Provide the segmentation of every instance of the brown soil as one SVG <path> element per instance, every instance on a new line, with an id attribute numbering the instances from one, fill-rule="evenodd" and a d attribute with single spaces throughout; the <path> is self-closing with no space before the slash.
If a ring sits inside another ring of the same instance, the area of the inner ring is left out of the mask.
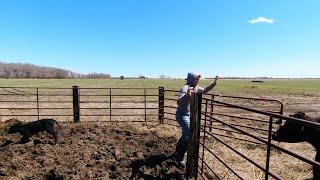
<path id="1" fill-rule="evenodd" d="M 19 143 L 21 136 L 17 134 L 10 135 L 6 133 L 11 123 L 5 123 L 0 129 L 0 179 L 9 179 L 13 177 L 17 179 L 184 179 L 184 169 L 177 166 L 172 155 L 173 154 L 176 141 L 176 137 L 161 137 L 156 131 L 144 129 L 140 131 L 131 125 L 125 124 L 115 124 L 107 123 L 102 125 L 98 124 L 81 123 L 77 124 L 61 124 L 59 141 L 55 144 L 53 139 L 48 133 L 40 133 L 32 137 L 30 142 L 23 144 Z"/>

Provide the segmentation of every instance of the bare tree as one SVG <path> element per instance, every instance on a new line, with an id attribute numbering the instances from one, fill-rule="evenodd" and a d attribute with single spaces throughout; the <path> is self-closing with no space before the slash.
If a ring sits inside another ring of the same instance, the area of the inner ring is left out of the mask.
<path id="1" fill-rule="evenodd" d="M 6 63 L 0 62 L 0 78 L 32 78 L 36 79 L 45 78 L 47 79 L 52 78 L 58 79 L 71 78 L 110 78 L 109 74 L 98 73 L 82 74 L 75 73 L 71 71 L 63 69 L 51 67 L 43 67 L 30 64 L 18 63 Z"/>

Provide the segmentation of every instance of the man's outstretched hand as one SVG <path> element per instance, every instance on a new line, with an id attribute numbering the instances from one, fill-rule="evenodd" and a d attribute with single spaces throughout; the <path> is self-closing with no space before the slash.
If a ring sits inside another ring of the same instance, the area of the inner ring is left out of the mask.
<path id="1" fill-rule="evenodd" d="M 216 84 L 217 82 L 220 78 L 217 74 L 213 82 L 213 84 Z"/>

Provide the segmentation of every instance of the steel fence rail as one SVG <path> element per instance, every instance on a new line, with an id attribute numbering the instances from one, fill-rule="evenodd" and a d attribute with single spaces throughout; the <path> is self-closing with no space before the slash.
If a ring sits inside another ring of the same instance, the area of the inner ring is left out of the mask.
<path id="1" fill-rule="evenodd" d="M 205 129 L 210 127 L 202 128 L 203 132 L 207 135 L 214 138 L 218 141 L 223 144 L 230 149 L 240 156 L 256 166 L 260 169 L 266 173 L 265 179 L 268 179 L 269 175 L 276 179 L 281 179 L 279 176 L 269 171 L 270 157 L 271 147 L 279 150 L 293 157 L 303 161 L 315 167 L 320 168 L 320 163 L 309 159 L 295 153 L 279 146 L 272 143 L 271 144 L 272 123 L 274 118 L 282 119 L 292 121 L 313 127 L 318 127 L 320 123 L 308 122 L 308 121 L 295 118 L 288 117 L 281 115 L 255 109 L 218 101 L 206 98 L 202 98 L 206 103 L 204 104 L 209 104 L 208 102 L 220 103 L 221 105 L 232 107 L 230 108 L 240 109 L 254 113 L 260 114 L 265 116 L 270 117 L 269 123 L 269 129 L 267 130 L 268 134 L 268 138 L 267 139 L 256 136 L 249 133 L 239 128 L 240 127 L 248 127 L 242 125 L 234 124 L 220 120 L 217 118 L 213 117 L 214 113 L 206 112 L 200 112 L 205 118 L 201 119 L 205 124 L 213 120 L 239 132 L 244 135 L 248 136 L 267 146 L 266 167 L 264 168 L 256 163 L 254 160 L 252 160 L 232 147 L 226 142 L 217 137 L 222 134 L 212 133 Z M 203 149 L 208 149 L 205 147 L 205 143 L 203 143 Z M 229 136 L 225 138 L 230 138 Z M 204 139 L 207 137 L 203 137 Z M 209 120 L 206 119 L 209 118 Z M 225 135 L 222 136 L 225 137 Z M 201 158 L 204 159 L 206 158 Z"/>
<path id="2" fill-rule="evenodd" d="M 253 143 L 256 144 L 263 145 L 263 143 L 260 143 L 256 141 L 253 141 L 245 139 L 235 137 L 229 136 L 223 134 L 215 133 L 211 132 L 211 134 L 219 136 L 228 138 L 237 140 L 245 142 Z M 200 127 L 202 128 L 200 129 L 204 131 L 204 128 Z"/>
<path id="3" fill-rule="evenodd" d="M 279 105 L 280 107 L 279 113 L 282 114 L 283 112 L 283 103 L 281 101 L 273 99 L 259 98 L 250 97 L 236 96 L 222 95 L 218 94 L 206 93 L 208 94 L 204 94 L 204 96 L 211 96 L 224 98 L 235 99 L 240 99 L 253 100 L 258 101 L 273 102 Z M 173 92 L 178 93 L 181 91 L 173 90 L 165 90 L 165 92 Z M 173 98 L 172 100 L 174 100 Z"/>
<path id="4" fill-rule="evenodd" d="M 245 117 L 232 115 L 225 114 L 212 112 L 211 114 L 221 116 L 234 118 L 239 119 L 251 121 L 254 121 L 268 124 L 270 122 L 259 119 Z"/>
<path id="5" fill-rule="evenodd" d="M 284 152 L 293 157 L 298 158 L 298 159 L 308 163 L 314 166 L 316 166 L 320 168 L 320 163 L 306 158 L 288 150 L 279 146 L 275 144 L 271 143 L 271 147 L 273 147 Z M 244 134 L 265 144 L 269 144 L 267 143 L 269 142 L 257 136 L 251 134 L 238 128 L 228 124 L 229 123 L 225 123 L 221 121 L 219 122 L 221 122 L 225 124 L 225 125 L 229 127 L 237 130 Z M 207 116 L 207 117 L 212 118 L 214 118 L 208 115 Z"/>
<path id="6" fill-rule="evenodd" d="M 214 129 L 227 132 L 239 134 L 243 135 L 241 132 L 235 131 L 228 129 L 220 128 L 212 126 L 211 128 Z M 260 136 L 256 136 L 262 138 L 263 139 L 267 139 L 267 137 Z M 209 129 L 210 127 L 209 125 L 209 128 L 207 124 L 207 126 Z M 211 132 L 210 129 L 209 131 Z"/>
<path id="7" fill-rule="evenodd" d="M 52 116 L 52 117 L 63 116 L 67 117 L 74 116 L 74 122 L 78 122 L 81 116 L 85 117 L 90 116 L 102 117 L 103 116 L 110 116 L 109 121 L 111 121 L 113 116 L 120 116 L 127 117 L 131 116 L 136 117 L 144 117 L 144 121 L 147 121 L 147 117 L 152 117 L 160 114 L 150 113 L 160 108 L 158 106 L 159 100 L 155 99 L 163 95 L 156 92 L 159 88 L 82 88 L 74 85 L 72 88 L 48 87 L 0 87 L 0 103 L 5 104 L 0 109 L 2 112 L 0 116 L 15 117 L 29 117 L 33 116 L 38 118 Z M 58 114 L 58 111 L 54 113 L 47 113 L 51 110 L 60 110 L 73 111 L 69 113 L 62 113 Z M 21 110 L 27 111 L 28 110 L 32 111 L 34 110 L 38 111 L 34 114 L 21 114 Z M 117 107 L 114 103 L 121 105 L 121 103 L 126 107 Z M 104 107 L 90 107 L 90 104 L 96 104 L 93 106 L 98 106 L 102 105 Z M 3 112 L 10 109 L 13 114 Z M 101 110 L 108 110 L 108 112 L 101 114 Z M 127 114 L 122 114 L 121 111 L 128 110 Z M 92 110 L 97 113 L 90 114 L 89 110 Z M 20 107 L 25 105 L 31 104 L 27 107 Z M 132 100 L 128 100 L 128 97 L 132 97 Z M 106 100 L 100 100 L 106 97 Z M 19 97 L 23 97 L 20 101 Z M 124 100 L 120 100 L 123 96 Z M 65 107 L 61 107 L 63 103 Z M 60 105 L 60 107 L 52 107 Z"/>
<path id="8" fill-rule="evenodd" d="M 234 174 L 240 179 L 244 179 L 237 173 L 224 161 L 215 153 L 211 150 L 205 146 L 204 145 L 204 144 L 200 142 L 200 146 L 201 144 L 205 150 L 206 150 L 217 159 L 219 159 L 217 160 L 223 164 L 223 165 L 227 167 L 227 169 L 231 171 Z M 202 160 L 203 164 L 205 164 L 211 171 L 215 173 L 205 161 L 204 159 L 200 157 L 199 159 Z M 201 169 L 203 166 L 202 164 L 202 166 Z M 215 175 L 217 176 L 216 173 Z"/>
<path id="9" fill-rule="evenodd" d="M 268 132 L 270 130 L 266 129 L 260 128 L 249 126 L 236 124 L 232 123 L 227 123 L 234 126 L 239 127 L 250 129 L 252 129 L 264 132 Z M 216 122 L 220 123 L 223 121 L 219 120 L 218 122 L 217 118 L 212 118 L 214 119 L 209 120 L 209 122 Z M 202 115 L 207 116 L 205 113 L 201 113 Z M 276 131 L 271 131 L 274 132 Z"/>
<path id="10" fill-rule="evenodd" d="M 227 103 L 219 101 L 213 100 L 208 99 L 204 98 L 206 100 L 221 104 L 235 108 L 245 110 L 247 111 L 256 113 L 272 117 L 285 120 L 292 121 L 299 124 L 306 125 L 310 127 L 313 127 L 320 128 L 320 123 L 309 121 L 292 117 L 289 117 L 274 113 L 263 111 L 251 108 L 249 108 L 237 105 Z"/>
<path id="11" fill-rule="evenodd" d="M 206 177 L 203 170 L 204 166 L 213 174 L 219 178 L 219 174 L 206 162 L 206 157 L 210 154 L 213 156 L 238 178 L 242 179 L 232 167 L 225 163 L 221 157 L 213 152 L 210 148 L 206 146 L 206 139 L 210 136 L 244 159 L 260 169 L 265 173 L 265 179 L 269 179 L 269 176 L 275 179 L 283 179 L 273 172 L 270 172 L 269 168 L 270 164 L 271 148 L 278 150 L 294 158 L 296 158 L 315 167 L 320 168 L 320 163 L 316 161 L 309 159 L 285 148 L 271 142 L 271 135 L 277 127 L 273 127 L 273 123 L 281 124 L 282 120 L 290 121 L 307 126 L 315 128 L 320 128 L 320 124 L 316 122 L 312 122 L 305 120 L 291 117 L 283 116 L 283 104 L 281 101 L 262 98 L 257 98 L 233 96 L 226 96 L 211 94 L 201 97 L 202 110 L 199 112 L 203 118 L 200 118 L 201 120 L 200 130 L 203 135 L 199 137 L 201 139 L 200 143 L 202 151 L 202 157 L 199 156 L 200 162 L 198 173 L 203 177 Z M 261 166 L 261 165 L 228 144 L 228 141 L 224 141 L 225 138 L 229 138 L 246 143 L 253 143 L 260 146 L 265 146 L 266 156 L 265 167 Z M 219 107 L 237 110 L 233 113 L 238 113 L 238 110 L 246 111 L 251 114 L 268 117 L 270 120 L 265 120 L 258 118 L 254 118 L 224 113 L 214 112 L 213 109 Z M 250 104 L 241 105 L 242 100 L 252 100 L 252 104 L 263 102 L 268 102 L 272 104 L 261 104 L 263 105 L 258 107 L 264 110 L 259 110 L 254 108 L 248 107 Z M 243 120 L 243 121 L 260 123 L 264 124 L 263 127 L 259 126 L 246 125 L 235 123 L 232 120 Z M 254 140 L 244 139 L 238 136 L 234 137 L 219 132 L 227 132 L 235 133 L 246 136 Z M 262 132 L 267 136 L 265 137 L 249 133 L 246 129 L 251 129 Z M 237 99 L 235 103 L 223 102 L 224 99 L 217 101 L 214 97 L 218 97 L 230 99 Z M 166 94 L 165 101 L 177 101 L 171 95 L 169 99 Z M 216 127 L 216 124 L 211 124 L 215 122 L 221 124 L 229 129 Z M 171 90 L 164 90 L 167 93 L 179 93 L 179 91 Z M 178 108 L 169 104 L 164 107 L 168 109 Z M 170 115 L 175 115 L 175 113 L 166 111 L 163 113 Z M 174 122 L 175 118 L 164 118 Z M 231 119 L 223 120 L 217 117 L 229 118 Z M 263 128 L 265 124 L 269 128 Z M 215 133 L 210 131 L 215 130 Z"/>
<path id="12" fill-rule="evenodd" d="M 216 136 L 209 132 L 206 133 L 210 135 L 210 136 L 214 138 L 221 143 L 233 151 L 240 156 L 248 161 L 252 164 L 259 168 L 260 170 L 265 171 L 265 168 L 260 165 L 253 160 L 247 157 L 247 155 L 245 155 L 229 145 L 229 144 L 216 137 Z M 269 171 L 269 176 L 270 174 L 273 178 L 278 179 L 283 179 L 281 178 L 275 174 L 270 172 Z"/>

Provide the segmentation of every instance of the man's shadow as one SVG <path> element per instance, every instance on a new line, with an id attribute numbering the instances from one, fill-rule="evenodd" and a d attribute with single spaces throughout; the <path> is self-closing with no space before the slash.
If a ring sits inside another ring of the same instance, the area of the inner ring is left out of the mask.
<path id="1" fill-rule="evenodd" d="M 132 174 L 130 178 L 131 179 L 141 179 L 139 178 L 146 179 L 178 179 L 176 180 L 182 179 L 186 179 L 185 176 L 185 169 L 178 166 L 178 164 L 174 159 L 174 155 L 167 156 L 167 155 L 162 154 L 158 154 L 156 155 L 152 155 L 145 159 L 141 159 L 133 161 L 130 165 L 132 169 Z"/>

